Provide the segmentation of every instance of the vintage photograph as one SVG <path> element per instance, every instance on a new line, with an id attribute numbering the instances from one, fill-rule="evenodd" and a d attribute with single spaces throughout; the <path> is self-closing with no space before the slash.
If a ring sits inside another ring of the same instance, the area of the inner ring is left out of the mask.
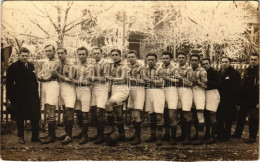
<path id="1" fill-rule="evenodd" d="M 1 160 L 16 161 L 129 161 L 251 161 L 259 160 L 259 18 L 259 1 L 254 1 L 2 1 L 1 35 Z"/>

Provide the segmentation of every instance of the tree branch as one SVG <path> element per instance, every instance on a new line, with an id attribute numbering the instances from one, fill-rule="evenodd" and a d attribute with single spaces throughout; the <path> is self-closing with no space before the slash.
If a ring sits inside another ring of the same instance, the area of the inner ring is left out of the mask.
<path id="1" fill-rule="evenodd" d="M 69 6 L 69 1 L 68 3 L 68 8 L 66 8 L 65 13 L 64 21 L 64 25 L 62 31 L 64 34 L 66 26 L 67 22 L 68 14 L 73 4 L 73 1 Z"/>
<path id="2" fill-rule="evenodd" d="M 46 14 L 49 20 L 57 32 L 58 28 L 54 22 L 53 21 L 46 9 L 45 7 Z"/>
<path id="3" fill-rule="evenodd" d="M 48 36 L 50 36 L 50 34 L 40 26 L 40 25 L 36 20 L 34 21 L 29 18 L 28 19 L 40 29 Z"/>
<path id="4" fill-rule="evenodd" d="M 87 19 L 82 21 L 78 23 L 77 23 L 64 31 L 65 33 L 69 31 L 75 27 L 81 24 L 82 23 L 86 22 L 87 21 L 89 20 Z"/>

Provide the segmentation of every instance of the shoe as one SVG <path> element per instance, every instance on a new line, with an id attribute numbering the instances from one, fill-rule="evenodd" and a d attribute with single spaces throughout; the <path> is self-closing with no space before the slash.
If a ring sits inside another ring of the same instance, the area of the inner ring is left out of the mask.
<path id="1" fill-rule="evenodd" d="M 216 140 L 218 142 L 225 142 L 227 140 L 223 137 L 217 137 Z"/>
<path id="2" fill-rule="evenodd" d="M 25 144 L 24 137 L 20 137 L 19 140 L 20 145 L 21 144 Z"/>
<path id="3" fill-rule="evenodd" d="M 47 144 L 55 142 L 55 137 L 48 136 L 48 137 L 40 142 L 43 144 Z"/>
<path id="4" fill-rule="evenodd" d="M 98 139 L 98 135 L 96 135 L 92 137 L 89 137 L 89 141 L 96 141 Z"/>
<path id="5" fill-rule="evenodd" d="M 170 145 L 176 145 L 176 138 L 170 138 Z"/>
<path id="6" fill-rule="evenodd" d="M 156 141 L 156 146 L 162 146 L 162 138 L 157 138 Z"/>
<path id="7" fill-rule="evenodd" d="M 204 141 L 205 140 L 209 140 L 210 138 L 210 136 L 206 134 L 203 136 Z"/>
<path id="8" fill-rule="evenodd" d="M 38 137 L 32 137 L 31 140 L 33 142 L 41 142 L 40 138 Z"/>
<path id="9" fill-rule="evenodd" d="M 180 136 L 176 138 L 176 141 L 184 141 L 185 139 L 185 137 L 184 136 Z"/>
<path id="10" fill-rule="evenodd" d="M 156 140 L 156 136 L 152 135 L 147 139 L 146 138 L 145 142 L 149 143 L 157 141 Z"/>
<path id="11" fill-rule="evenodd" d="M 190 143 L 190 139 L 186 138 L 182 143 L 182 145 L 189 145 Z"/>
<path id="12" fill-rule="evenodd" d="M 125 134 L 120 134 L 119 137 L 118 142 L 123 141 L 127 140 L 126 139 Z"/>
<path id="13" fill-rule="evenodd" d="M 85 136 L 86 137 L 83 136 L 79 142 L 80 145 L 82 145 L 88 142 L 88 138 Z"/>
<path id="14" fill-rule="evenodd" d="M 170 139 L 170 135 L 168 134 L 164 134 L 162 140 L 165 141 L 169 141 Z"/>
<path id="15" fill-rule="evenodd" d="M 198 138 L 197 140 L 190 142 L 194 145 L 199 145 L 203 144 L 203 139 L 202 138 Z"/>
<path id="16" fill-rule="evenodd" d="M 38 138 L 43 139 L 45 139 L 49 136 L 47 135 L 43 135 L 45 136 L 41 136 Z"/>
<path id="17" fill-rule="evenodd" d="M 108 126 L 106 130 L 105 129 L 104 134 L 108 135 L 113 133 L 114 131 L 115 133 L 115 128 L 112 126 Z"/>
<path id="18" fill-rule="evenodd" d="M 72 138 L 70 136 L 66 136 L 64 140 L 62 141 L 62 145 L 66 145 L 72 142 Z"/>
<path id="19" fill-rule="evenodd" d="M 199 136 L 195 134 L 191 139 L 193 141 L 195 141 L 199 139 L 198 137 Z"/>
<path id="20" fill-rule="evenodd" d="M 132 140 L 131 145 L 137 145 L 141 143 L 141 141 L 140 137 L 136 136 L 135 135 L 133 142 Z"/>
<path id="21" fill-rule="evenodd" d="M 105 136 L 100 136 L 102 135 L 98 136 L 97 140 L 93 143 L 97 144 L 100 144 L 105 142 L 104 137 Z"/>
<path id="22" fill-rule="evenodd" d="M 126 137 L 127 142 L 128 141 L 132 141 L 135 140 L 136 137 L 135 134 L 129 137 Z"/>
<path id="23" fill-rule="evenodd" d="M 250 138 L 250 137 L 246 139 L 245 139 L 244 143 L 250 144 L 251 143 L 255 143 L 256 141 L 256 139 L 254 138 Z"/>
<path id="24" fill-rule="evenodd" d="M 81 132 L 77 135 L 73 136 L 73 139 L 81 139 L 82 137 L 82 132 Z"/>
<path id="25" fill-rule="evenodd" d="M 66 137 L 66 133 L 65 133 L 60 136 L 56 137 L 58 141 L 59 140 L 64 140 Z"/>
<path id="26" fill-rule="evenodd" d="M 241 139 L 241 136 L 237 135 L 238 134 L 235 134 L 231 135 L 231 138 L 234 138 Z"/>
<path id="27" fill-rule="evenodd" d="M 211 144 L 216 143 L 216 140 L 213 138 L 211 138 L 207 140 L 206 143 L 207 144 Z"/>

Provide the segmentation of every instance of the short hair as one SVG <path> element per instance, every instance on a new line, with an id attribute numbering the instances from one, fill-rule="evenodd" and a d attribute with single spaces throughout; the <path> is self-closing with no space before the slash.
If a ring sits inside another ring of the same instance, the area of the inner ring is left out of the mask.
<path id="1" fill-rule="evenodd" d="M 24 47 L 23 47 L 19 50 L 19 54 L 23 53 L 22 52 L 30 54 L 28 53 L 30 53 L 29 49 L 28 49 Z"/>
<path id="2" fill-rule="evenodd" d="M 60 49 L 64 50 L 64 53 L 67 54 L 67 50 L 66 49 L 62 47 L 58 47 L 57 50 L 58 51 Z"/>
<path id="3" fill-rule="evenodd" d="M 223 59 L 225 58 L 229 60 L 229 63 L 231 63 L 232 59 L 231 58 L 227 56 L 223 56 L 221 59 L 222 62 L 222 58 Z"/>
<path id="4" fill-rule="evenodd" d="M 157 55 L 154 53 L 148 53 L 146 56 L 147 59 L 149 56 L 154 56 L 155 58 L 156 59 L 157 59 Z"/>
<path id="5" fill-rule="evenodd" d="M 209 58 L 203 58 L 202 60 L 201 58 L 201 64 L 202 62 L 202 61 L 206 60 L 210 61 L 208 62 L 211 63 L 211 59 Z"/>
<path id="6" fill-rule="evenodd" d="M 186 52 L 182 51 L 180 51 L 177 53 L 177 57 L 180 55 L 184 55 L 186 58 L 187 56 Z"/>
<path id="7" fill-rule="evenodd" d="M 79 47 L 77 50 L 77 52 L 80 50 L 85 50 L 86 51 L 86 55 L 88 55 L 88 51 L 87 48 L 86 48 L 82 46 L 83 47 Z"/>
<path id="8" fill-rule="evenodd" d="M 112 48 L 111 53 L 114 52 L 120 53 L 119 54 L 121 57 L 121 50 L 117 49 L 113 49 Z"/>
<path id="9" fill-rule="evenodd" d="M 196 54 L 192 54 L 191 56 L 190 54 L 190 59 L 193 57 L 197 57 L 199 61 L 200 59 L 200 55 Z"/>
<path id="10" fill-rule="evenodd" d="M 137 58 L 137 51 L 133 50 L 130 50 L 128 53 L 128 54 L 133 53 L 134 53 Z"/>
<path id="11" fill-rule="evenodd" d="M 257 53 L 253 53 L 249 56 L 251 57 L 252 56 L 257 56 L 259 59 L 259 55 Z"/>
<path id="12" fill-rule="evenodd" d="M 93 51 L 94 50 L 100 50 L 100 51 L 102 55 L 102 49 L 98 47 L 96 47 L 92 49 L 92 53 Z"/>
<path id="13" fill-rule="evenodd" d="M 162 57 L 164 55 L 168 55 L 172 60 L 173 56 L 171 53 L 172 52 L 167 51 L 163 51 L 162 53 Z"/>
<path id="14" fill-rule="evenodd" d="M 55 48 L 54 45 L 49 44 L 45 46 L 44 49 L 48 47 L 52 47 L 54 52 L 55 52 Z"/>

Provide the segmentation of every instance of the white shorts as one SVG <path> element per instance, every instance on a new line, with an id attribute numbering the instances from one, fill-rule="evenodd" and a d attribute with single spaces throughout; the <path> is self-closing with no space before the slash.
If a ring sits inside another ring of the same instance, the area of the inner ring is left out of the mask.
<path id="1" fill-rule="evenodd" d="M 154 113 L 152 112 L 163 114 L 164 110 L 165 102 L 165 94 L 163 89 L 147 89 L 146 92 L 145 110 L 145 111 L 149 113 Z"/>
<path id="2" fill-rule="evenodd" d="M 220 97 L 219 92 L 217 89 L 212 89 L 214 90 L 206 90 L 206 110 L 207 110 L 211 111 L 216 112 L 220 101 Z"/>
<path id="3" fill-rule="evenodd" d="M 43 82 L 42 85 L 42 92 L 43 104 L 56 105 L 58 105 L 59 98 L 59 94 L 60 86 L 58 81 L 49 81 L 47 82 Z"/>
<path id="4" fill-rule="evenodd" d="M 123 104 L 123 100 L 124 102 L 128 97 L 129 93 L 129 89 L 127 85 L 112 85 L 112 94 L 110 99 L 109 100 L 109 101 L 114 102 L 118 103 L 117 104 L 117 105 L 121 105 Z"/>
<path id="5" fill-rule="evenodd" d="M 204 110 L 205 108 L 205 102 L 206 98 L 205 93 L 205 89 L 202 88 L 198 86 L 194 86 L 196 87 L 193 87 L 193 93 L 194 103 L 197 111 L 198 110 Z"/>
<path id="6" fill-rule="evenodd" d="M 144 87 L 140 87 L 136 86 L 137 87 L 131 87 L 129 91 L 129 95 L 128 106 L 130 108 L 139 110 L 143 110 L 145 98 L 145 91 Z"/>
<path id="7" fill-rule="evenodd" d="M 178 101 L 178 92 L 177 87 L 165 87 L 165 90 L 164 88 L 166 102 L 168 109 L 177 109 Z"/>
<path id="8" fill-rule="evenodd" d="M 92 95 L 91 102 L 91 106 L 98 106 L 96 107 L 101 108 L 105 109 L 105 105 L 108 99 L 108 88 L 107 84 L 97 84 L 99 85 L 94 85 L 92 88 Z"/>
<path id="9" fill-rule="evenodd" d="M 90 87 L 84 87 L 76 86 L 76 94 L 77 98 L 75 106 L 75 110 L 81 110 L 83 112 L 89 112 L 90 108 L 91 96 L 91 91 Z"/>
<path id="10" fill-rule="evenodd" d="M 193 98 L 192 89 L 188 87 L 178 87 L 178 94 L 179 100 L 180 102 L 178 106 L 183 109 L 181 110 L 183 111 L 190 111 L 192 106 Z"/>
<path id="11" fill-rule="evenodd" d="M 74 108 L 76 100 L 76 93 L 75 86 L 72 84 L 67 83 L 65 82 L 61 82 L 60 85 L 60 93 L 61 99 L 62 99 L 65 106 L 65 107 L 70 108 Z"/>

